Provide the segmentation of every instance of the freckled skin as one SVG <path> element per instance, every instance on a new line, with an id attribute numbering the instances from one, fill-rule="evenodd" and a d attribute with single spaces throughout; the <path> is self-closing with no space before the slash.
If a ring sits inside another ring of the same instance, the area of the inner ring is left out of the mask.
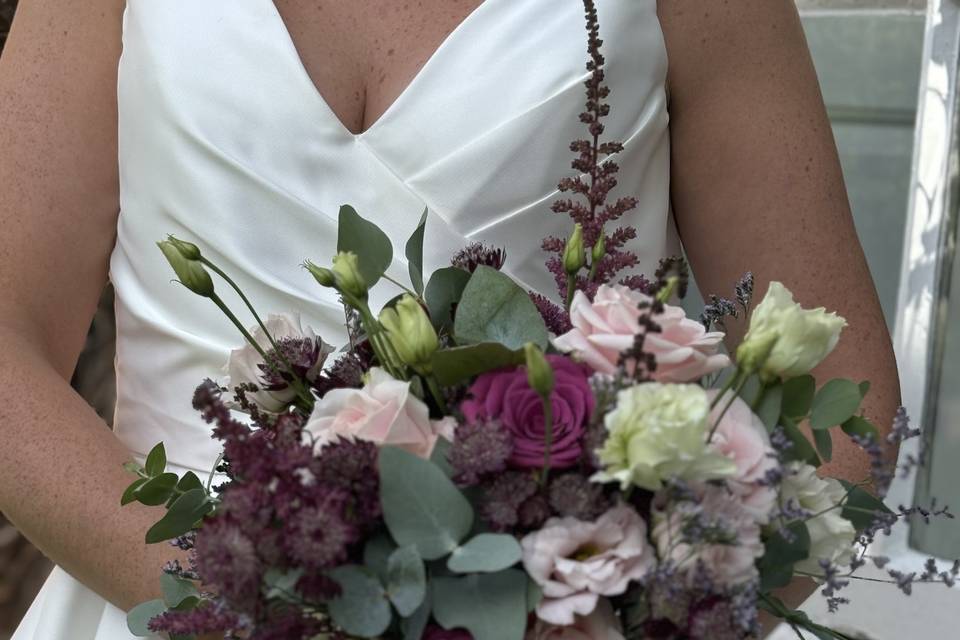
<path id="1" fill-rule="evenodd" d="M 55 561 L 123 609 L 158 595 L 158 567 L 173 554 L 166 545 L 145 547 L 142 535 L 157 517 L 154 509 L 118 506 L 118 498 L 131 478 L 119 467 L 129 455 L 68 384 L 103 285 L 118 215 L 116 80 L 123 1 L 23 0 L 0 66 L 0 282 L 0 389 L 0 509 Z M 836 151 L 792 0 L 661 0 L 658 4 L 670 61 L 672 193 L 680 231 L 704 292 L 727 294 L 743 271 L 754 270 L 761 295 L 769 279 L 781 279 L 806 304 L 837 309 L 851 322 L 838 350 L 817 372 L 821 380 L 840 375 L 874 382 L 866 415 L 885 428 L 900 398 L 889 338 L 851 221 Z M 479 0 L 424 0 L 402 4 L 324 0 L 280 0 L 276 1 L 313 81 L 346 127 L 357 133 L 376 121 L 403 90 L 442 40 L 479 4 Z M 838 439 L 830 472 L 858 481 L 867 475 L 866 460 Z"/>

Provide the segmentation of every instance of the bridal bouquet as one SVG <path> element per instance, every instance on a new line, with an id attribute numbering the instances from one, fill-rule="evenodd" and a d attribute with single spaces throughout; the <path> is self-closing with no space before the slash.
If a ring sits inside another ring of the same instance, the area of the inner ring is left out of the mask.
<path id="1" fill-rule="evenodd" d="M 319 286 L 335 290 L 345 309 L 348 343 L 335 350 L 294 311 L 261 317 L 234 282 L 193 244 L 173 237 L 158 243 L 182 285 L 217 304 L 247 341 L 229 355 L 228 379 L 199 385 L 192 402 L 224 448 L 210 479 L 168 472 L 162 444 L 129 469 L 137 475 L 121 501 L 166 506 L 165 514 L 146 534 L 147 543 L 170 541 L 185 554 L 163 569 L 163 599 L 142 604 L 128 614 L 131 632 L 185 638 L 214 633 L 248 639 L 395 638 L 409 640 L 733 640 L 759 637 L 758 608 L 823 638 L 848 638 L 787 607 L 772 592 L 800 575 L 819 579 L 833 608 L 851 574 L 868 562 L 884 565 L 866 551 L 872 538 L 912 511 L 891 512 L 876 496 L 891 480 L 877 430 L 859 411 L 870 384 L 834 378 L 820 387 L 809 372 L 833 350 L 846 321 L 822 309 L 803 309 L 782 284 L 773 282 L 760 304 L 752 306 L 753 278 L 745 275 L 731 300 L 713 297 L 698 322 L 672 303 L 686 291 L 686 268 L 680 259 L 665 260 L 653 281 L 621 273 L 638 263 L 627 247 L 636 231 L 612 225 L 637 202 L 629 197 L 606 203 L 618 167 L 608 158 L 622 146 L 599 141 L 607 106 L 595 11 L 586 0 L 590 51 L 587 110 L 581 116 L 592 136 L 571 145 L 581 177 L 563 179 L 559 187 L 586 201 L 558 200 L 552 210 L 574 218 L 570 237 L 544 240 L 563 304 L 527 291 L 503 272 L 505 253 L 477 244 L 462 249 L 447 267 L 423 273 L 424 215 L 405 247 L 410 283 L 385 282 L 395 249 L 386 234 L 347 205 L 340 210 L 337 253 L 329 267 L 304 263 Z M 831 457 L 833 436 L 852 437 L 874 456 L 873 477 L 855 485 L 819 475 L 817 468 Z M 720 349 L 724 317 L 749 315 L 749 329 L 731 361 Z M 218 294 L 213 275 L 227 283 L 255 320 L 249 330 Z M 914 582 L 951 581 L 958 571 L 928 569 L 921 575 L 890 574 L 905 591 Z M 400 293 L 380 310 L 370 308 L 370 290 L 394 285 Z M 901 414 L 889 439 L 893 444 L 913 433 Z"/>

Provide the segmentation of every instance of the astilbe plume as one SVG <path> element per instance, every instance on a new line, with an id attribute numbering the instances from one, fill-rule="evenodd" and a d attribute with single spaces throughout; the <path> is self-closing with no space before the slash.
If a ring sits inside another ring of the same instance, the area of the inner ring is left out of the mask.
<path id="1" fill-rule="evenodd" d="M 604 58 L 599 51 L 603 41 L 599 37 L 599 28 L 594 0 L 584 0 L 588 32 L 588 51 L 590 58 L 585 67 L 592 73 L 585 82 L 587 99 L 585 111 L 580 114 L 580 121 L 588 125 L 590 139 L 580 139 L 571 143 L 570 150 L 578 155 L 570 166 L 589 177 L 589 181 L 580 176 L 562 178 L 558 184 L 559 191 L 582 195 L 587 203 L 575 201 L 571 198 L 559 199 L 552 204 L 551 211 L 568 214 L 573 221 L 582 225 L 584 245 L 588 254 L 599 238 L 604 237 L 604 254 L 596 264 L 592 265 L 591 276 L 578 275 L 575 286 L 592 298 L 600 284 L 612 282 L 621 271 L 637 266 L 639 260 L 636 254 L 625 249 L 626 243 L 636 238 L 636 229 L 628 226 L 618 227 L 609 232 L 605 228 L 608 223 L 618 220 L 625 213 L 636 207 L 638 200 L 633 196 L 621 197 L 611 204 L 606 203 L 607 196 L 617 184 L 616 175 L 620 167 L 608 157 L 623 150 L 622 143 L 613 141 L 599 142 L 605 128 L 600 120 L 610 112 L 610 105 L 602 101 L 610 95 L 610 88 L 604 85 Z M 553 255 L 547 259 L 547 268 L 555 275 L 561 296 L 566 296 L 567 278 L 562 259 L 566 241 L 556 237 L 546 237 L 542 244 L 543 250 Z M 642 287 L 644 281 L 637 277 L 626 277 L 620 283 L 633 287 Z"/>
<path id="2" fill-rule="evenodd" d="M 538 310 L 548 330 L 556 335 L 561 335 L 571 330 L 572 326 L 569 315 L 564 308 L 554 303 L 544 296 L 531 291 L 530 296 Z"/>

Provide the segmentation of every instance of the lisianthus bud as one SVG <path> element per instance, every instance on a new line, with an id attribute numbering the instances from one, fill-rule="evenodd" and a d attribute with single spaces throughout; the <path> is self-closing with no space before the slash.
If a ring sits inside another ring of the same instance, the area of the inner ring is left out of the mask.
<path id="1" fill-rule="evenodd" d="M 367 296 L 367 286 L 359 269 L 358 256 L 351 252 L 340 252 L 333 258 L 333 272 L 336 278 L 336 285 L 341 292 L 363 299 Z"/>
<path id="2" fill-rule="evenodd" d="M 575 275 L 584 267 L 586 262 L 583 241 L 583 233 L 582 224 L 576 224 L 573 232 L 566 245 L 563 257 L 564 269 L 568 275 Z"/>
<path id="3" fill-rule="evenodd" d="M 768 380 L 794 377 L 806 374 L 821 362 L 836 346 L 841 331 L 846 325 L 845 319 L 832 312 L 828 313 L 823 307 L 810 310 L 804 309 L 795 301 L 791 292 L 779 282 L 771 282 L 767 294 L 751 315 L 749 329 L 738 351 L 756 358 L 768 349 L 768 355 L 759 367 L 760 376 Z"/>
<path id="4" fill-rule="evenodd" d="M 178 239 L 171 235 L 168 235 L 168 242 L 174 245 L 187 260 L 200 260 L 201 254 L 199 247 L 195 244 Z"/>
<path id="5" fill-rule="evenodd" d="M 318 266 L 311 262 L 307 261 L 304 266 L 321 286 L 329 288 L 330 287 L 334 287 L 336 283 L 336 276 L 332 270 Z"/>
<path id="6" fill-rule="evenodd" d="M 601 233 L 598 238 L 592 249 L 592 263 L 599 263 L 605 255 L 605 247 L 606 237 L 604 233 Z"/>
<path id="7" fill-rule="evenodd" d="M 544 398 L 549 398 L 553 390 L 555 382 L 554 373 L 552 368 L 541 349 L 536 345 L 532 343 L 527 343 L 524 348 L 526 361 L 527 375 L 529 385 L 539 395 Z"/>
<path id="8" fill-rule="evenodd" d="M 745 341 L 738 346 L 736 353 L 738 367 L 747 374 L 751 374 L 760 370 L 764 365 L 768 359 L 778 339 L 778 335 L 774 332 L 769 332 L 762 334 L 755 334 L 750 341 Z"/>
<path id="9" fill-rule="evenodd" d="M 172 267 L 181 283 L 190 290 L 199 295 L 210 298 L 214 293 L 214 287 L 212 279 L 204 267 L 198 260 L 187 258 L 181 248 L 171 240 L 157 242 L 157 244 Z M 196 254 L 199 255 L 199 249 Z M 190 243 L 182 243 L 188 245 Z"/>
<path id="10" fill-rule="evenodd" d="M 405 293 L 393 308 L 384 308 L 380 315 L 380 324 L 386 329 L 388 339 L 402 361 L 423 375 L 428 375 L 432 370 L 432 355 L 439 347 L 438 337 L 429 318 L 418 301 Z"/>

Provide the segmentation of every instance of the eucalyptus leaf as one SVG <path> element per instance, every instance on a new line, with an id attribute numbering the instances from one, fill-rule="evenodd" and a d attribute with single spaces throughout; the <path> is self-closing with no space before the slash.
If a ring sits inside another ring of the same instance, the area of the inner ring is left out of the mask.
<path id="1" fill-rule="evenodd" d="M 510 349 L 501 344 L 492 342 L 485 342 L 471 345 L 435 351 L 432 359 L 434 375 L 441 386 L 453 386 L 483 373 L 504 367 L 522 365 L 526 360 L 522 349 L 516 350 Z"/>
<path id="2" fill-rule="evenodd" d="M 816 385 L 814 377 L 808 374 L 786 380 L 783 386 L 783 400 L 782 413 L 795 420 L 801 419 L 809 413 L 816 391 Z"/>
<path id="3" fill-rule="evenodd" d="M 435 560 L 452 552 L 470 531 L 474 517 L 471 505 L 439 467 L 428 461 L 395 447 L 382 447 L 379 452 L 380 490 L 384 519 L 393 538 L 400 546 L 415 545 L 421 557 L 426 560 Z"/>
<path id="4" fill-rule="evenodd" d="M 136 491 L 150 479 L 147 478 L 138 478 L 126 488 L 121 498 L 121 506 L 124 506 L 136 500 Z"/>
<path id="5" fill-rule="evenodd" d="M 776 426 L 780 415 L 783 395 L 783 387 L 779 384 L 772 384 L 765 388 L 758 407 L 756 413 L 760 420 L 766 427 L 768 431 L 772 431 Z"/>
<path id="6" fill-rule="evenodd" d="M 793 565 L 809 556 L 811 541 L 808 529 L 803 522 L 794 522 L 787 526 L 790 536 L 786 537 L 779 531 L 773 531 L 765 541 L 765 553 L 758 563 L 761 581 L 760 588 L 764 591 L 784 586 L 790 582 L 793 576 Z"/>
<path id="7" fill-rule="evenodd" d="M 449 333 L 453 328 L 453 310 L 455 305 L 459 303 L 464 289 L 471 278 L 471 274 L 467 271 L 456 267 L 448 267 L 437 270 L 433 273 L 427 284 L 424 295 L 425 300 L 433 326 L 439 333 L 445 330 Z"/>
<path id="8" fill-rule="evenodd" d="M 388 561 L 386 589 L 389 598 L 402 618 L 413 614 L 423 602 L 426 595 L 426 571 L 422 560 L 414 545 L 409 545 L 399 548 L 391 555 Z"/>
<path id="9" fill-rule="evenodd" d="M 165 612 L 167 608 L 163 600 L 157 599 L 141 603 L 128 612 L 127 617 L 127 623 L 128 629 L 132 635 L 139 637 L 147 637 L 156 635 L 148 628 L 149 621 L 159 615 Z"/>
<path id="10" fill-rule="evenodd" d="M 303 574 L 303 569 L 282 570 L 277 568 L 272 568 L 265 572 L 263 580 L 263 589 L 265 597 L 269 600 L 279 600 L 294 603 L 300 601 L 296 591 L 296 585 Z"/>
<path id="11" fill-rule="evenodd" d="M 135 495 L 136 500 L 141 503 L 148 506 L 157 506 L 165 503 L 173 495 L 178 479 L 176 474 L 167 472 L 154 476 L 136 490 Z"/>
<path id="12" fill-rule="evenodd" d="M 470 632 L 474 640 L 523 640 L 527 617 L 526 598 L 528 577 L 523 572 L 512 569 L 496 573 L 472 575 L 460 578 L 440 577 L 434 579 L 432 592 L 434 617 L 441 626 L 447 629 L 462 628 Z"/>
<path id="13" fill-rule="evenodd" d="M 426 596 L 418 609 L 407 618 L 403 618 L 400 622 L 400 628 L 403 635 L 403 640 L 421 640 L 424 632 L 429 621 L 432 610 L 432 602 L 429 587 Z"/>
<path id="14" fill-rule="evenodd" d="M 863 438 L 871 438 L 875 440 L 879 438 L 879 433 L 877 429 L 871 422 L 860 416 L 854 416 L 842 424 L 842 429 L 848 436 L 857 436 Z"/>
<path id="15" fill-rule="evenodd" d="M 425 228 L 427 217 L 427 210 L 425 207 L 421 217 L 415 230 L 407 242 L 405 248 L 405 253 L 408 263 L 408 269 L 411 282 L 414 290 L 418 295 L 422 295 L 424 290 L 423 269 L 423 247 Z"/>
<path id="16" fill-rule="evenodd" d="M 152 477 L 158 476 L 164 472 L 167 460 L 163 443 L 161 442 L 154 446 L 147 456 L 144 466 L 145 473 Z"/>
<path id="17" fill-rule="evenodd" d="M 812 433 L 816 449 L 823 461 L 830 462 L 832 458 L 832 452 L 833 448 L 830 430 L 826 429 L 822 429 L 820 430 L 814 430 Z"/>
<path id="18" fill-rule="evenodd" d="M 393 248 L 389 238 L 377 225 L 363 218 L 349 205 L 342 205 L 339 212 L 337 252 L 352 252 L 358 256 L 358 267 L 367 287 L 372 288 L 387 270 L 393 259 Z"/>
<path id="19" fill-rule="evenodd" d="M 862 397 L 864 397 L 868 394 L 872 384 L 868 381 L 861 381 L 858 386 Z"/>
<path id="20" fill-rule="evenodd" d="M 203 488 L 204 486 L 198 476 L 193 471 L 187 471 L 180 479 L 177 484 L 177 490 L 184 493 L 190 490 L 198 488 Z"/>
<path id="21" fill-rule="evenodd" d="M 522 553 L 520 545 L 512 535 L 483 533 L 478 535 L 453 551 L 448 560 L 447 565 L 448 569 L 457 573 L 494 572 L 509 568 L 517 563 L 521 559 Z"/>
<path id="22" fill-rule="evenodd" d="M 449 460 L 448 455 L 452 445 L 449 441 L 444 438 L 439 438 L 437 441 L 431 454 L 430 461 L 436 466 L 449 478 L 453 478 L 455 471 Z"/>
<path id="23" fill-rule="evenodd" d="M 851 381 L 837 378 L 829 381 L 816 393 L 811 407 L 810 418 L 810 424 L 813 429 L 826 429 L 844 423 L 856 413 L 862 399 L 859 386 Z"/>
<path id="24" fill-rule="evenodd" d="M 378 579 L 370 572 L 363 567 L 352 565 L 345 565 L 331 570 L 328 575 L 342 587 L 340 596 L 330 601 L 328 605 L 330 615 L 336 624 L 342 628 L 346 633 L 364 638 L 374 638 L 385 632 L 391 623 L 392 616 L 390 606 L 382 586 Z"/>
<path id="25" fill-rule="evenodd" d="M 816 451 L 802 431 L 791 421 L 787 418 L 783 418 L 781 426 L 785 435 L 793 446 L 787 451 L 784 454 L 787 459 L 800 461 L 811 465 L 818 468 L 822 463 Z"/>
<path id="26" fill-rule="evenodd" d="M 163 573 L 160 580 L 164 603 L 169 607 L 174 608 L 180 606 L 186 599 L 193 597 L 198 597 L 200 594 L 193 582 L 168 573 Z"/>
<path id="27" fill-rule="evenodd" d="M 543 597 L 543 590 L 538 584 L 531 579 L 528 579 L 526 600 L 527 604 L 527 612 L 533 612 L 540 603 Z"/>
<path id="28" fill-rule="evenodd" d="M 456 314 L 454 325 L 454 337 L 460 345 L 488 342 L 499 343 L 512 350 L 522 349 L 526 343 L 534 343 L 544 351 L 548 345 L 548 333 L 542 317 L 526 291 L 505 274 L 487 266 L 479 266 L 464 289 Z"/>
<path id="29" fill-rule="evenodd" d="M 387 579 L 387 572 L 388 562 L 391 555 L 397 548 L 397 546 L 386 532 L 381 532 L 368 539 L 364 547 L 363 559 L 364 565 L 376 575 L 381 581 L 385 583 Z"/>
<path id="30" fill-rule="evenodd" d="M 162 519 L 151 527 L 146 534 L 146 543 L 151 544 L 174 538 L 190 531 L 198 521 L 214 508 L 203 488 L 189 490 L 174 501 Z"/>
<path id="31" fill-rule="evenodd" d="M 847 489 L 848 493 L 841 515 L 850 522 L 859 533 L 874 523 L 878 516 L 893 512 L 879 499 L 865 490 L 847 481 L 840 480 L 841 484 Z"/>

